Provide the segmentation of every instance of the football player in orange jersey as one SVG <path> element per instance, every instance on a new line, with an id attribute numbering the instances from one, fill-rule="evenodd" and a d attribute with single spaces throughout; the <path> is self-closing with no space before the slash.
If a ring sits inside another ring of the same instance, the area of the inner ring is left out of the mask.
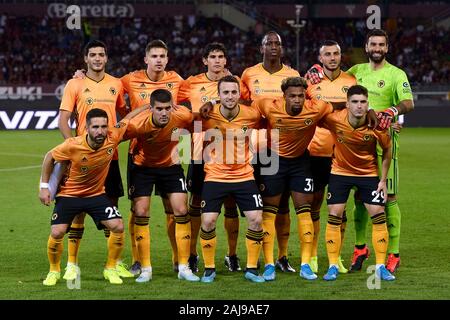
<path id="1" fill-rule="evenodd" d="M 326 129 L 321 127 L 317 127 L 315 134 L 308 148 L 310 154 L 311 168 L 314 181 L 314 199 L 311 208 L 311 215 L 314 226 L 314 236 L 311 263 L 311 268 L 316 274 L 318 271 L 318 261 L 317 254 L 320 225 L 320 209 L 323 201 L 325 188 L 328 183 L 331 167 L 331 159 L 333 152 L 333 139 L 330 132 Z M 330 40 L 326 40 L 321 45 L 319 51 L 319 60 L 323 67 L 324 73 L 324 77 L 319 84 L 314 84 L 308 83 L 307 96 L 311 98 L 332 102 L 338 102 L 345 103 L 347 100 L 346 93 L 349 87 L 356 84 L 356 80 L 353 76 L 349 75 L 340 69 L 341 61 L 341 48 L 337 42 Z M 343 246 L 343 241 L 347 218 L 344 212 L 341 228 L 341 243 Z M 339 273 L 347 273 L 348 271 L 344 266 L 339 256 Z"/>
<path id="2" fill-rule="evenodd" d="M 207 102 L 219 100 L 217 88 L 217 83 L 221 78 L 231 73 L 225 67 L 227 62 L 226 55 L 226 49 L 222 43 L 213 42 L 209 44 L 204 48 L 202 62 L 208 68 L 206 72 L 190 77 L 183 82 L 180 88 L 178 96 L 178 102 L 190 107 L 195 116 L 199 114 L 200 107 Z M 193 133 L 193 154 L 192 161 L 188 168 L 187 181 L 188 189 L 191 193 L 189 208 L 192 229 L 191 236 L 191 254 L 189 260 L 191 269 L 195 272 L 198 270 L 198 257 L 196 245 L 201 221 L 200 211 L 201 195 L 204 179 L 204 163 L 200 161 L 201 157 L 202 144 L 195 141 L 200 138 L 197 133 Z M 229 271 L 241 271 L 240 260 L 237 255 L 237 244 L 239 233 L 239 218 L 235 201 L 231 196 L 224 201 L 225 212 L 224 217 L 224 225 L 227 232 L 228 240 L 228 251 L 224 262 Z"/>
<path id="3" fill-rule="evenodd" d="M 256 99 L 282 97 L 281 83 L 285 78 L 292 77 L 298 77 L 301 75 L 297 71 L 282 63 L 283 49 L 281 37 L 276 31 L 269 31 L 264 36 L 261 43 L 260 51 L 263 56 L 263 62 L 255 65 L 244 70 L 241 79 L 241 95 L 244 103 L 249 104 Z M 288 257 L 288 243 L 290 231 L 289 198 L 290 194 L 287 190 L 282 198 L 275 222 L 276 224 L 276 233 L 278 244 L 278 258 L 275 265 L 283 272 L 295 272 L 295 269 L 289 264 Z M 259 177 L 259 159 L 255 166 L 255 175 L 258 185 Z M 258 133 L 260 136 L 266 134 L 264 129 Z"/>
<path id="4" fill-rule="evenodd" d="M 306 80 L 300 77 L 290 77 L 283 80 L 281 89 L 284 93 L 284 97 L 274 98 L 266 98 L 257 100 L 252 103 L 267 120 L 268 142 L 268 148 L 272 155 L 271 162 L 277 159 L 280 166 L 275 174 L 264 174 L 265 165 L 261 165 L 260 188 L 264 203 L 263 218 L 263 224 L 265 236 L 265 242 L 263 247 L 265 259 L 264 279 L 268 281 L 275 280 L 275 267 L 273 259 L 273 251 L 275 232 L 275 219 L 283 194 L 287 191 L 292 197 L 296 211 L 299 240 L 301 244 L 301 256 L 300 277 L 313 281 L 318 276 L 310 269 L 310 261 L 314 231 L 310 213 L 314 187 L 310 166 L 309 153 L 307 148 L 314 134 L 316 126 L 322 117 L 334 110 L 330 103 L 320 100 L 315 100 L 306 99 Z M 273 140 L 272 135 L 278 135 L 278 139 Z"/>
<path id="5" fill-rule="evenodd" d="M 200 239 L 205 269 L 201 282 L 212 283 L 216 277 L 215 260 L 217 241 L 215 229 L 218 216 L 224 200 L 231 195 L 247 218 L 248 228 L 246 234 L 247 260 L 245 278 L 253 282 L 265 282 L 264 278 L 258 275 L 257 266 L 263 236 L 262 221 L 262 200 L 253 176 L 253 169 L 250 163 L 251 155 L 249 146 L 251 129 L 259 126 L 260 114 L 257 109 L 244 106 L 238 103 L 240 95 L 239 82 L 234 76 L 228 75 L 218 81 L 218 90 L 221 103 L 213 108 L 207 120 L 203 120 L 203 130 L 205 130 L 205 141 L 211 141 L 204 150 L 205 166 L 205 182 L 202 191 L 202 200 L 201 205 L 202 209 Z"/>
<path id="6" fill-rule="evenodd" d="M 106 111 L 98 108 L 93 108 L 86 113 L 85 126 L 85 133 L 76 137 L 70 137 L 47 153 L 43 161 L 39 197 L 42 204 L 49 206 L 51 201 L 48 181 L 55 162 L 66 161 L 70 162 L 68 179 L 60 186 L 57 194 L 55 206 L 51 220 L 51 233 L 48 240 L 47 251 L 50 266 L 50 270 L 42 284 L 49 286 L 54 286 L 60 278 L 60 264 L 63 247 L 63 238 L 75 216 L 82 212 L 89 213 L 99 229 L 106 228 L 111 231 L 108 241 L 108 259 L 103 274 L 104 278 L 112 284 L 123 284 L 116 266 L 124 245 L 124 230 L 121 216 L 116 206 L 105 193 L 105 181 L 107 177 L 110 164 L 114 156 L 114 152 L 128 128 L 128 120 L 138 113 L 141 108 L 130 113 L 115 127 L 111 127 L 108 120 L 108 115 Z M 76 276 L 79 277 L 79 271 Z"/>
<path id="7" fill-rule="evenodd" d="M 167 90 L 171 93 L 174 102 L 176 102 L 179 89 L 183 78 L 174 71 L 169 71 L 165 70 L 168 62 L 168 46 L 160 39 L 150 41 L 145 48 L 145 55 L 144 60 L 146 64 L 146 69 L 136 70 L 126 75 L 121 78 L 125 91 L 129 97 L 131 110 L 143 105 L 148 104 L 151 93 L 158 89 L 163 89 Z M 163 201 L 164 208 L 166 215 L 166 228 L 172 249 L 172 260 L 174 272 L 178 272 L 178 256 L 175 233 L 175 229 L 176 225 L 173 212 L 169 200 L 165 194 L 161 194 L 156 187 L 156 194 L 160 194 Z M 140 260 L 136 244 L 136 238 L 134 234 L 135 225 L 133 208 L 131 208 L 128 224 L 132 248 L 132 255 L 133 262 L 130 271 L 137 276 L 140 272 Z M 128 170 L 132 162 L 131 156 L 136 142 L 132 140 L 129 147 Z"/>
<path id="8" fill-rule="evenodd" d="M 180 164 L 177 147 L 180 134 L 188 134 L 193 120 L 192 113 L 186 107 L 181 107 L 174 112 L 172 97 L 169 91 L 161 88 L 152 92 L 150 99 L 151 109 L 143 113 L 136 119 L 137 123 L 129 126 L 130 133 L 138 136 L 133 150 L 132 163 L 129 167 L 129 196 L 133 203 L 135 219 L 135 234 L 141 266 L 141 272 L 136 282 L 143 283 L 152 280 L 152 269 L 150 255 L 150 235 L 149 224 L 151 195 L 155 184 L 159 191 L 166 195 L 174 212 L 176 225 L 175 232 L 177 246 L 178 278 L 190 281 L 200 281 L 199 277 L 193 274 L 188 265 L 190 246 L 191 232 L 190 219 L 187 208 L 187 192 L 183 169 Z M 160 129 L 156 132 L 152 131 L 151 135 L 144 133 L 150 131 L 148 128 Z"/>
<path id="9" fill-rule="evenodd" d="M 347 108 L 325 116 L 323 123 L 331 132 L 335 142 L 335 146 L 327 198 L 329 215 L 326 231 L 326 244 L 329 261 L 329 268 L 323 279 L 329 281 L 335 281 L 339 273 L 338 266 L 338 261 L 341 244 L 341 226 L 343 214 L 350 191 L 354 186 L 358 189 L 362 200 L 372 220 L 372 241 L 376 257 L 376 265 L 375 274 L 378 279 L 389 281 L 395 280 L 394 276 L 386 269 L 385 262 L 389 239 L 388 231 L 386 222 L 385 205 L 387 198 L 387 186 L 386 182 L 391 161 L 392 154 L 391 147 L 391 139 L 387 131 L 380 131 L 369 128 L 367 124 L 368 100 L 368 92 L 366 88 L 360 85 L 354 85 L 347 90 Z M 379 178 L 379 171 L 377 157 L 377 143 L 382 148 L 382 154 L 381 173 Z"/>
<path id="10" fill-rule="evenodd" d="M 72 131 L 68 123 L 71 116 L 75 114 L 75 119 L 77 124 L 76 135 L 85 134 L 86 127 L 85 125 L 87 112 L 93 108 L 99 108 L 107 111 L 110 127 L 114 126 L 117 122 L 116 117 L 116 112 L 119 112 L 123 117 L 126 113 L 122 82 L 118 79 L 111 76 L 105 72 L 107 60 L 107 50 L 105 44 L 100 41 L 95 40 L 88 43 L 84 49 L 84 59 L 87 66 L 86 76 L 81 79 L 78 78 L 69 80 L 64 90 L 60 106 L 59 123 L 60 130 L 65 139 L 72 137 Z M 78 252 L 81 240 L 84 230 L 84 213 L 80 213 L 73 221 L 72 225 L 69 232 L 68 253 L 68 261 L 65 274 L 63 278 L 69 281 L 74 280 L 80 271 L 78 265 Z M 106 192 L 116 207 L 118 206 L 118 198 L 124 195 L 122 181 L 119 168 L 117 151 L 115 149 L 114 158 L 111 163 L 105 184 Z M 119 259 L 117 267 L 121 277 L 134 277 Z M 109 231 L 105 228 L 105 234 L 108 239 Z"/>
<path id="11" fill-rule="evenodd" d="M 168 46 L 160 39 L 150 41 L 145 48 L 145 55 L 144 60 L 147 66 L 146 69 L 136 70 L 122 77 L 121 80 L 125 91 L 128 95 L 130 103 L 130 109 L 133 110 L 143 105 L 148 105 L 150 95 L 154 90 L 163 89 L 170 91 L 173 97 L 177 97 L 182 79 L 183 78 L 174 71 L 166 71 L 165 69 L 168 62 Z M 175 234 L 175 223 L 173 211 L 167 198 L 165 195 L 161 195 L 166 213 L 167 231 L 172 249 L 172 259 L 174 271 L 178 272 L 177 249 Z M 135 224 L 134 219 L 133 208 L 130 208 L 131 212 L 129 216 L 128 227 L 130 235 L 132 250 L 132 265 L 129 271 L 135 275 L 139 275 L 140 271 L 140 261 L 137 249 L 134 233 Z M 131 165 L 131 156 L 135 144 L 135 140 L 130 141 L 128 164 Z M 85 78 L 84 70 L 77 70 L 74 75 L 74 78 Z M 155 193 L 159 193 L 157 189 Z"/>

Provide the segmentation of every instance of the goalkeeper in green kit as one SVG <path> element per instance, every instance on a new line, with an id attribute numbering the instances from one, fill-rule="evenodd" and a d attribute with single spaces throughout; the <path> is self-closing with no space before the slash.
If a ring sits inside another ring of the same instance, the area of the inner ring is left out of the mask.
<path id="1" fill-rule="evenodd" d="M 386 204 L 386 212 L 389 236 L 388 257 L 386 268 L 393 274 L 400 265 L 399 245 L 401 220 L 401 213 L 397 201 L 399 179 L 398 174 L 399 126 L 391 123 L 395 123 L 400 115 L 410 112 L 414 109 L 413 97 L 411 89 L 406 73 L 386 61 L 385 57 L 388 51 L 388 37 L 384 30 L 375 29 L 368 32 L 366 39 L 365 51 L 369 58 L 369 63 L 358 64 L 349 69 L 347 73 L 352 74 L 356 79 L 358 84 L 367 88 L 369 92 L 368 98 L 370 107 L 379 113 L 380 128 L 389 128 L 392 139 L 392 160 L 387 179 L 388 196 Z M 366 230 L 368 222 L 368 215 L 364 206 L 360 200 L 355 199 L 354 217 L 356 236 L 355 246 L 350 271 L 356 271 L 361 270 L 363 262 L 370 255 L 366 242 Z M 320 82 L 322 70 L 318 65 L 314 65 L 308 72 L 306 76 L 313 83 Z M 381 149 L 378 148 L 378 157 L 381 161 Z"/>

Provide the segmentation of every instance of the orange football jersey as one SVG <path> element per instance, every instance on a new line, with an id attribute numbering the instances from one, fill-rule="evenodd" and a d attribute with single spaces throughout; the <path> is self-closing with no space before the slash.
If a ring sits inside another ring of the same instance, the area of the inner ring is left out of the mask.
<path id="1" fill-rule="evenodd" d="M 239 105 L 239 112 L 233 119 L 229 120 L 223 116 L 220 110 L 221 104 L 215 106 L 210 114 L 209 120 L 203 120 L 204 140 L 207 144 L 204 150 L 205 165 L 204 168 L 206 174 L 205 181 L 226 182 L 241 182 L 250 180 L 254 180 L 253 172 L 253 168 L 251 164 L 251 152 L 249 149 L 251 132 L 253 128 L 258 128 L 261 116 L 257 109 L 242 105 Z"/>
<path id="2" fill-rule="evenodd" d="M 164 71 L 164 75 L 162 79 L 158 81 L 154 81 L 149 78 L 146 69 L 134 71 L 126 75 L 121 78 L 124 87 L 124 91 L 128 94 L 131 110 L 135 110 L 137 108 L 150 103 L 150 96 L 152 92 L 158 89 L 165 89 L 171 92 L 173 101 L 176 104 L 179 89 L 183 78 L 174 71 Z M 129 147 L 129 153 L 132 153 L 137 142 L 136 139 L 131 139 Z"/>
<path id="3" fill-rule="evenodd" d="M 193 114 L 194 113 L 198 113 L 201 106 L 207 102 L 213 100 L 219 99 L 217 84 L 219 82 L 210 80 L 205 73 L 203 73 L 193 76 L 191 76 L 187 79 L 182 82 L 178 95 L 178 103 L 185 101 L 189 101 L 191 104 Z"/>
<path id="4" fill-rule="evenodd" d="M 307 95 L 312 99 L 323 100 L 329 102 L 346 102 L 347 98 L 347 92 L 348 88 L 356 84 L 356 78 L 342 71 L 336 79 L 332 80 L 325 76 L 319 84 L 308 84 Z M 330 132 L 326 129 L 321 127 L 317 127 L 315 134 L 308 148 L 312 156 L 331 157 L 333 153 L 333 139 Z"/>
<path id="5" fill-rule="evenodd" d="M 350 176 L 378 176 L 377 150 L 377 141 L 383 149 L 391 146 L 391 140 L 387 131 L 379 131 L 371 129 L 365 126 L 355 129 L 348 123 L 348 109 L 343 110 L 336 111 L 326 116 L 324 120 L 324 124 L 331 132 L 335 141 L 334 156 L 333 156 L 331 173 L 339 175 Z"/>
<path id="6" fill-rule="evenodd" d="M 247 100 L 254 100 L 262 98 L 271 98 L 284 96 L 281 87 L 281 83 L 285 78 L 292 77 L 299 77 L 300 75 L 297 71 L 283 64 L 282 69 L 279 71 L 274 73 L 270 73 L 264 68 L 262 62 L 256 65 L 245 69 L 241 78 L 241 98 Z"/>
<path id="7" fill-rule="evenodd" d="M 171 92 L 175 104 L 176 102 L 179 89 L 183 78 L 174 71 L 165 71 L 162 79 L 158 81 L 153 81 L 149 78 L 145 69 L 134 71 L 126 75 L 121 78 L 125 91 L 128 95 L 130 100 L 131 110 L 133 110 L 139 107 L 150 103 L 150 96 L 152 92 L 158 89 L 165 89 Z"/>
<path id="8" fill-rule="evenodd" d="M 128 125 L 128 119 L 124 119 L 119 124 L 119 128 L 113 127 L 108 130 L 108 134 L 102 147 L 94 151 L 87 143 L 87 133 L 79 136 L 66 139 L 63 143 L 50 150 L 55 161 L 65 161 L 69 160 L 71 163 L 68 177 L 61 185 L 57 196 L 74 197 L 90 197 L 102 194 L 105 192 L 104 184 L 108 173 L 110 163 L 113 158 L 114 151 L 122 140 Z"/>
<path id="9" fill-rule="evenodd" d="M 268 143 L 269 147 L 281 156 L 288 158 L 293 158 L 301 156 L 305 151 L 314 135 L 315 129 L 319 121 L 326 115 L 332 112 L 333 108 L 330 104 L 323 101 L 313 100 L 305 100 L 302 110 L 299 115 L 291 116 L 286 111 L 284 98 L 267 98 L 254 101 L 252 105 L 259 109 L 261 113 L 267 120 L 267 128 L 269 136 Z M 278 144 L 272 145 L 277 142 L 272 135 L 277 134 L 271 131 L 278 128 Z"/>
<path id="10" fill-rule="evenodd" d="M 94 108 L 99 108 L 107 112 L 109 126 L 112 127 L 116 125 L 117 121 L 117 111 L 123 116 L 126 114 L 126 105 L 124 97 L 123 87 L 120 79 L 116 78 L 105 73 L 105 77 L 100 81 L 96 81 L 86 76 L 84 79 L 73 79 L 69 80 L 65 87 L 60 106 L 60 110 L 65 110 L 74 114 L 76 123 L 76 136 L 86 133 L 86 116 L 89 111 Z M 118 159 L 118 155 L 116 151 L 113 159 Z"/>
<path id="11" fill-rule="evenodd" d="M 125 104 L 123 88 L 121 80 L 106 74 L 104 78 L 98 82 L 87 77 L 83 79 L 73 79 L 69 80 L 65 87 L 60 106 L 60 110 L 65 110 L 74 113 L 77 126 L 76 131 L 76 135 L 80 135 L 86 133 L 86 116 L 89 111 L 94 108 L 100 108 L 107 112 L 109 124 L 112 128 L 117 122 L 116 111 L 120 111 L 121 114 L 124 114 L 126 104 Z"/>
<path id="12" fill-rule="evenodd" d="M 130 122 L 126 137 L 137 137 L 137 143 L 132 154 L 133 156 L 133 161 L 136 165 L 150 167 L 167 167 L 180 163 L 177 148 L 180 135 L 184 133 L 188 133 L 193 120 L 193 115 L 187 108 L 180 106 L 178 110 L 171 112 L 170 118 L 168 124 L 161 128 L 157 127 L 152 120 L 152 113 L 149 109 L 142 112 L 134 118 Z"/>

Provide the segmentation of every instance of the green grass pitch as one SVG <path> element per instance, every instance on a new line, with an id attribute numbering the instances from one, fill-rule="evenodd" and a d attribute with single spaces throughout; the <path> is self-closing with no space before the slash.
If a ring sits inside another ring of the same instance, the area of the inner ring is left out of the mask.
<path id="1" fill-rule="evenodd" d="M 69 290 L 63 280 L 51 288 L 43 287 L 42 281 L 48 271 L 46 245 L 52 208 L 41 205 L 38 198 L 38 186 L 41 162 L 46 151 L 63 141 L 58 131 L 2 131 L 0 143 L 0 173 L 2 190 L 0 197 L 0 299 L 122 299 L 126 300 L 145 299 L 189 300 L 220 299 L 280 300 L 365 299 L 371 300 L 392 299 L 450 299 L 450 257 L 448 244 L 450 227 L 449 195 L 450 129 L 425 129 L 407 128 L 401 133 L 400 168 L 400 190 L 399 201 L 402 212 L 402 222 L 401 247 L 402 265 L 397 274 L 397 280 L 391 283 L 381 283 L 381 289 L 368 289 L 367 282 L 370 275 L 364 269 L 375 262 L 373 252 L 361 273 L 341 275 L 336 282 L 328 283 L 321 279 L 327 268 L 327 258 L 323 239 L 327 213 L 324 205 L 321 213 L 322 229 L 319 250 L 319 279 L 312 281 L 302 280 L 297 274 L 283 274 L 279 271 L 275 282 L 256 284 L 246 281 L 241 273 L 231 273 L 225 270 L 223 259 L 226 252 L 226 238 L 224 232 L 222 215 L 218 221 L 218 245 L 216 261 L 218 275 L 214 284 L 188 283 L 177 279 L 171 267 L 171 250 L 165 231 L 165 218 L 160 199 L 155 197 L 152 203 L 150 224 L 151 230 L 151 255 L 154 272 L 152 282 L 145 284 L 136 284 L 133 279 L 125 279 L 123 285 L 113 286 L 103 279 L 102 272 L 106 257 L 106 243 L 103 233 L 96 230 L 90 218 L 86 219 L 86 229 L 80 250 L 81 290 Z M 294 214 L 291 210 L 291 234 L 289 246 L 289 260 L 298 270 L 299 258 L 299 247 Z M 352 218 L 350 213 L 342 256 L 348 266 L 351 255 L 354 235 Z M 246 223 L 242 218 L 238 253 L 241 258 L 241 264 L 245 266 L 245 237 Z M 120 199 L 120 209 L 126 225 L 129 214 L 129 201 L 125 198 Z M 126 142 L 120 148 L 122 176 L 125 182 Z M 126 262 L 131 262 L 128 236 L 123 256 Z M 65 242 L 62 264 L 64 268 L 67 258 L 67 242 Z M 370 233 L 367 240 L 370 245 Z"/>

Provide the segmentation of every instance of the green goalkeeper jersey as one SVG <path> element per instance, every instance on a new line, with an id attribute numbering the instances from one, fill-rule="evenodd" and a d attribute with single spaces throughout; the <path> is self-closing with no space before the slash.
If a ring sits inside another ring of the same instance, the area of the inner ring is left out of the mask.
<path id="1" fill-rule="evenodd" d="M 406 73 L 402 70 L 394 66 L 386 61 L 385 65 L 380 69 L 376 70 L 372 70 L 369 63 L 358 64 L 349 69 L 347 73 L 352 74 L 356 79 L 358 84 L 367 88 L 369 93 L 368 99 L 369 101 L 369 106 L 376 111 L 381 111 L 393 106 L 397 105 L 404 100 L 412 100 L 413 98 L 411 88 Z"/>

